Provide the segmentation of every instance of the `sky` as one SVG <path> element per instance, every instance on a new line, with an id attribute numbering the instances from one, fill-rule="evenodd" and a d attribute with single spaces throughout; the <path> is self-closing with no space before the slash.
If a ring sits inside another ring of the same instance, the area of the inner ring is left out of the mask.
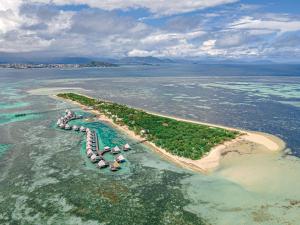
<path id="1" fill-rule="evenodd" d="M 117 58 L 129 56 L 148 56 L 190 59 L 209 59 L 213 58 L 228 59 L 247 59 L 287 61 L 293 61 L 300 58 L 300 0 L 0 0 L 0 54 L 9 53 L 23 53 L 47 56 L 81 56 Z"/>

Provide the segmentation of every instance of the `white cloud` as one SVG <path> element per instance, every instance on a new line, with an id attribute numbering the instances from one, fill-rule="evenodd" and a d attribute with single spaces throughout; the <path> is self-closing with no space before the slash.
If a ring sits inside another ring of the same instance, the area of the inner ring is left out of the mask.
<path id="1" fill-rule="evenodd" d="M 286 32 L 299 31 L 300 29 L 300 20 L 291 20 L 288 18 L 281 18 L 281 21 L 279 17 L 277 20 L 273 19 L 253 19 L 255 18 L 248 16 L 246 16 L 230 24 L 229 28 L 236 29 L 251 29 L 260 30 L 258 29 L 265 30 L 270 30 L 282 32 Z"/>
<path id="2" fill-rule="evenodd" d="M 18 27 L 22 21 L 21 17 L 19 15 L 19 7 L 21 6 L 22 2 L 21 0 L 14 0 L 12 1 L 0 1 L 0 34 L 3 33 L 5 33 Z"/>
<path id="3" fill-rule="evenodd" d="M 136 49 L 134 49 L 128 52 L 128 56 L 134 56 L 141 57 L 150 56 L 156 53 L 152 51 L 153 52 L 149 51 Z"/>
<path id="4" fill-rule="evenodd" d="M 237 0 L 189 0 L 183 1 L 159 0 L 153 1 L 145 0 L 18 0 L 0 0 L 0 51 L 11 52 L 22 52 L 39 51 L 51 54 L 106 56 L 112 57 L 135 56 L 182 57 L 217 56 L 223 57 L 266 56 L 279 54 L 300 55 L 299 43 L 300 19 L 291 15 L 265 13 L 260 15 L 256 13 L 251 16 L 244 16 L 245 11 L 239 11 L 232 15 L 231 7 L 209 13 L 200 13 L 190 16 L 182 15 L 169 17 L 159 26 L 147 24 L 148 20 L 140 20 L 130 16 L 130 11 L 126 16 L 109 10 L 117 9 L 128 10 L 135 8 L 145 8 L 154 14 L 150 15 L 154 21 L 155 17 L 183 13 L 227 3 L 236 2 Z M 64 11 L 52 5 L 74 4 L 87 4 L 93 9 L 85 9 L 77 11 Z M 235 4 L 235 9 L 248 10 L 257 7 L 252 5 L 241 5 Z"/>
<path id="5" fill-rule="evenodd" d="M 142 43 L 147 44 L 156 44 L 162 42 L 167 42 L 176 40 L 179 41 L 185 39 L 183 40 L 188 40 L 196 38 L 201 36 L 205 34 L 205 32 L 200 30 L 198 31 L 194 31 L 183 33 L 163 33 L 162 31 L 155 33 L 152 34 L 141 40 Z"/>
<path id="6" fill-rule="evenodd" d="M 32 2 L 47 3 L 51 3 L 60 5 L 73 4 L 86 4 L 92 7 L 108 10 L 122 9 L 125 10 L 133 8 L 143 8 L 147 9 L 151 12 L 158 15 L 170 15 L 180 13 L 190 12 L 192 11 L 220 5 L 232 3 L 239 1 L 240 0 L 186 0 L 182 1 L 162 0 L 31 0 Z"/>

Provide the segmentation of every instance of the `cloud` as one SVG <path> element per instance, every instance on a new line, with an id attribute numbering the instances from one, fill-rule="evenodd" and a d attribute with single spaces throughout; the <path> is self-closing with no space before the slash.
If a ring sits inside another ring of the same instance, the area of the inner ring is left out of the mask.
<path id="1" fill-rule="evenodd" d="M 144 44 L 156 44 L 164 42 L 178 41 L 185 40 L 189 40 L 200 37 L 201 36 L 205 34 L 205 32 L 200 30 L 196 31 L 194 31 L 183 33 L 165 33 L 161 31 L 151 34 L 145 38 L 140 41 Z"/>
<path id="2" fill-rule="evenodd" d="M 30 0 L 33 2 L 45 3 L 49 4 L 50 3 L 60 5 L 76 4 L 79 5 L 87 5 L 93 8 L 97 8 L 105 10 L 109 10 L 109 11 L 118 9 L 125 10 L 142 8 L 147 9 L 152 13 L 158 15 L 169 15 L 189 12 L 197 10 L 216 6 L 226 4 L 237 2 L 239 0 L 189 0 L 181 1 L 159 0 L 125 0 L 127 1 L 121 0 L 98 0 L 100 1 L 94 0 Z"/>
<path id="3" fill-rule="evenodd" d="M 250 16 L 245 16 L 234 22 L 230 24 L 229 28 L 236 29 L 247 29 L 264 30 L 268 30 L 284 32 L 299 31 L 300 29 L 300 20 L 292 20 L 286 17 L 282 18 L 258 19 L 256 19 Z"/>
<path id="4" fill-rule="evenodd" d="M 142 56 L 177 57 L 218 57 L 227 58 L 260 57 L 272 57 L 285 55 L 295 57 L 300 55 L 299 37 L 300 33 L 300 19 L 298 15 L 287 14 L 258 12 L 266 9 L 256 5 L 244 5 L 239 3 L 201 11 L 197 10 L 238 1 L 234 0 L 204 0 L 170 1 L 130 0 L 126 1 L 116 0 L 32 0 L 11 0 L 9 1 L 0 1 L 0 51 L 9 52 L 27 52 L 38 51 L 44 54 L 55 55 L 99 56 L 105 57 Z M 74 5 L 84 4 L 89 5 L 84 7 L 65 7 L 65 5 Z M 138 19 L 150 15 L 149 19 Z M 131 9 L 142 9 L 137 12 Z"/>

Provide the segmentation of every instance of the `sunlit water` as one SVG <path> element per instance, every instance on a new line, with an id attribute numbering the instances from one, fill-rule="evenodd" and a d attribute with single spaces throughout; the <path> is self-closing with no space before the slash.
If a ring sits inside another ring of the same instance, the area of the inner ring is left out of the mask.
<path id="1" fill-rule="evenodd" d="M 93 70 L 72 70 L 68 71 L 50 70 L 0 70 L 0 224 L 220 224 L 224 225 L 259 224 L 290 224 L 295 225 L 300 224 L 300 166 L 299 161 L 295 156 L 300 156 L 300 78 L 289 76 L 284 77 L 220 76 L 222 70 L 209 68 L 215 77 L 197 76 L 197 70 L 186 68 L 179 70 L 155 67 Z M 60 130 L 55 127 L 56 119 L 63 114 L 65 108 L 71 108 L 80 113 L 84 113 L 79 109 L 67 103 L 49 98 L 47 94 L 59 92 L 60 89 L 71 90 L 162 113 L 203 121 L 243 128 L 268 132 L 279 136 L 285 140 L 290 151 L 280 153 L 238 158 L 239 164 L 233 159 L 211 175 L 203 175 L 180 168 L 162 158 L 143 145 L 134 145 L 135 141 L 106 124 L 92 119 L 72 122 L 98 130 L 101 147 L 106 146 L 122 145 L 127 142 L 135 146 L 132 151 L 124 153 L 127 161 L 117 173 L 111 173 L 108 169 L 100 170 L 85 157 L 84 135 L 78 132 Z M 228 72 L 241 73 L 242 69 L 231 68 Z M 15 117 L 24 112 L 25 116 Z"/>

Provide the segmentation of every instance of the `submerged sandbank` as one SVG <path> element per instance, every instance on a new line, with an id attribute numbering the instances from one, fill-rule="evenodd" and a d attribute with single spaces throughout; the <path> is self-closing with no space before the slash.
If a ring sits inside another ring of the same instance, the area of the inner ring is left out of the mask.
<path id="1" fill-rule="evenodd" d="M 269 134 L 249 131 L 213 124 L 205 123 L 200 122 L 191 120 L 183 119 L 176 117 L 168 116 L 148 111 L 144 111 L 148 113 L 169 118 L 182 121 L 215 127 L 231 130 L 237 131 L 241 133 L 241 135 L 234 139 L 230 141 L 225 142 L 211 149 L 212 150 L 199 160 L 194 160 L 176 156 L 157 146 L 153 143 L 148 141 L 143 142 L 154 150 L 162 155 L 163 157 L 168 159 L 183 167 L 196 171 L 205 172 L 210 172 L 214 170 L 219 166 L 222 159 L 225 155 L 231 152 L 235 152 L 239 154 L 251 154 L 263 151 L 280 151 L 285 148 L 285 144 L 282 140 L 275 136 Z M 69 100 L 55 96 L 51 96 L 57 99 L 63 99 L 64 101 L 68 101 L 79 106 L 84 110 L 94 114 L 98 117 L 99 120 L 107 122 L 112 125 L 119 130 L 125 133 L 131 137 L 139 141 L 145 140 L 141 136 L 137 135 L 126 126 L 121 126 L 114 123 L 113 120 L 96 110 L 93 110 L 77 102 Z M 251 151 L 248 150 L 248 146 L 251 146 Z M 91 98 L 90 96 L 84 95 L 85 96 Z"/>

